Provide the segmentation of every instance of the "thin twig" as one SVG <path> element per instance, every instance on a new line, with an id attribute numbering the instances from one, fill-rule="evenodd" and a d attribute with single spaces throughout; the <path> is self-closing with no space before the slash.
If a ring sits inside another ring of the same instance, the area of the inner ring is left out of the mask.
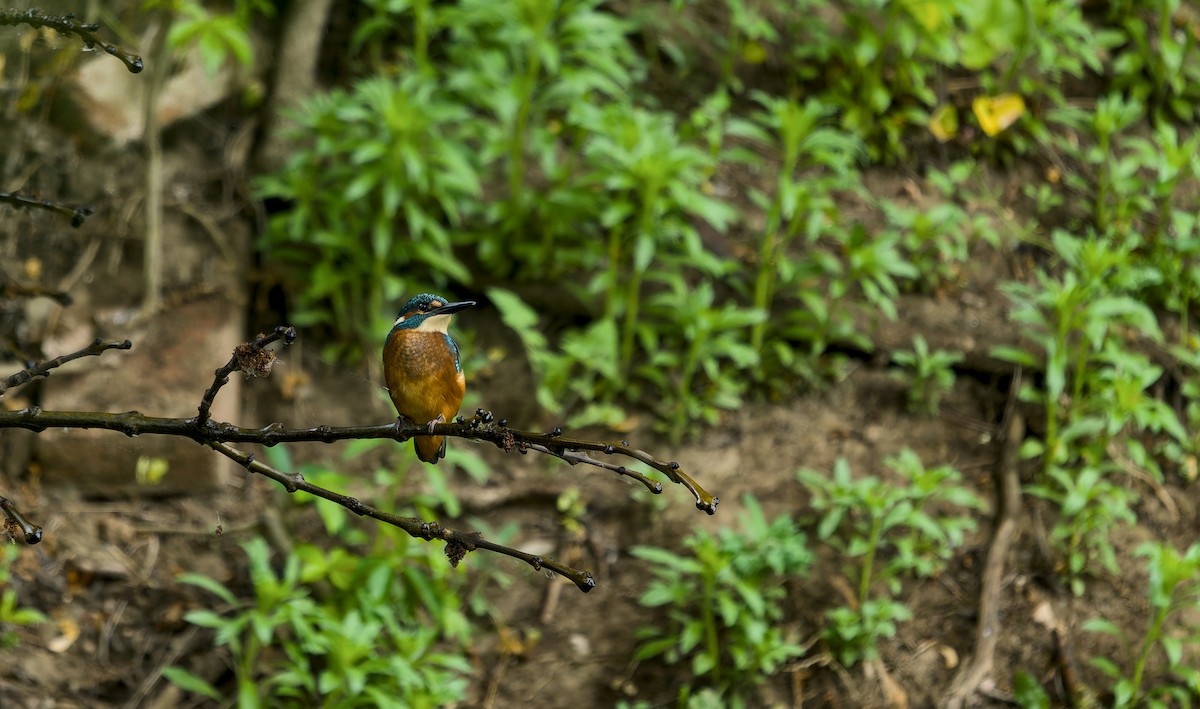
<path id="1" fill-rule="evenodd" d="M 53 29 L 61 34 L 74 34 L 80 37 L 87 49 L 92 49 L 98 45 L 107 53 L 121 60 L 131 73 L 140 73 L 144 67 L 141 57 L 97 37 L 95 33 L 99 30 L 99 25 L 77 22 L 72 14 L 57 16 L 46 15 L 44 11 L 35 8 L 26 10 L 0 9 L 0 25 L 10 25 L 27 24 L 36 29 L 46 27 Z"/>
<path id="2" fill-rule="evenodd" d="M 270 335 L 259 334 L 254 341 L 237 346 L 228 363 L 215 371 L 214 382 L 204 394 L 198 408 L 198 415 L 195 420 L 197 425 L 204 425 L 209 421 L 212 405 L 218 391 L 229 381 L 228 376 L 235 371 L 241 371 L 248 376 L 257 377 L 269 375 L 275 360 L 275 353 L 264 348 L 268 345 L 282 339 L 285 345 L 290 345 L 298 335 L 293 327 L 278 326 Z"/>
<path id="3" fill-rule="evenodd" d="M 127 350 L 131 348 L 132 344 L 130 340 L 126 340 L 118 342 L 104 342 L 101 338 L 96 338 L 86 347 L 78 351 L 43 362 L 35 364 L 6 378 L 0 385 L 0 396 L 4 395 L 7 390 L 13 387 L 25 384 L 35 378 L 49 376 L 50 371 L 68 362 L 88 356 L 97 356 L 108 350 L 114 349 Z"/>
<path id="4" fill-rule="evenodd" d="M 80 227 L 87 217 L 92 215 L 95 211 L 93 207 L 85 205 L 74 205 L 48 200 L 39 199 L 12 192 L 0 192 L 0 203 L 5 203 L 15 207 L 34 208 L 45 209 L 56 213 L 69 219 L 72 227 Z M 0 11 L 0 20 L 4 17 Z"/>
<path id="5" fill-rule="evenodd" d="M 205 444 L 251 471 L 278 482 L 290 493 L 301 491 L 338 504 L 359 515 L 369 517 L 401 529 L 413 537 L 428 540 L 441 539 L 447 542 L 446 553 L 453 566 L 457 564 L 467 552 L 483 549 L 521 560 L 538 570 L 545 568 L 567 577 L 582 591 L 587 592 L 596 586 L 591 572 L 574 569 L 551 559 L 531 554 L 485 540 L 480 533 L 464 533 L 444 527 L 437 523 L 414 518 L 398 516 L 378 509 L 354 497 L 344 495 L 310 483 L 299 473 L 288 474 L 255 459 L 253 455 L 240 451 L 223 442 L 210 441 Z"/>
<path id="6" fill-rule="evenodd" d="M 977 690 L 993 668 L 995 651 L 1001 631 L 999 614 L 1003 599 L 1003 578 L 1006 560 L 1013 540 L 1016 535 L 1021 506 L 1021 494 L 1018 470 L 1020 458 L 1019 450 L 1025 434 L 1024 420 L 1016 409 L 1023 371 L 1018 366 L 1010 388 L 1009 399 L 1002 426 L 1001 449 L 995 472 L 997 504 L 995 527 L 982 575 L 974 651 L 971 660 L 963 666 L 952 682 L 944 705 L 950 709 L 960 709 Z"/>

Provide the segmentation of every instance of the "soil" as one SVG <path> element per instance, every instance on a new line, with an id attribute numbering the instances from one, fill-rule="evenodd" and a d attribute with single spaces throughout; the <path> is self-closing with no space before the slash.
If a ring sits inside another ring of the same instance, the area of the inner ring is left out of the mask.
<path id="1" fill-rule="evenodd" d="M 520 526 L 512 545 L 555 555 L 579 555 L 576 564 L 594 570 L 598 586 L 590 594 L 511 561 L 512 587 L 489 589 L 493 618 L 480 619 L 470 706 L 608 707 L 623 699 L 670 707 L 689 676 L 685 668 L 631 660 L 638 645 L 634 632 L 662 615 L 636 603 L 651 577 L 647 563 L 628 554 L 632 545 L 653 544 L 675 549 L 692 530 L 735 526 L 746 494 L 759 500 L 768 516 L 807 514 L 810 494 L 795 478 L 797 468 L 827 471 L 843 456 L 857 474 L 888 475 L 881 461 L 909 446 L 928 464 L 951 464 L 991 506 L 945 571 L 933 579 L 906 582 L 900 597 L 915 614 L 880 650 L 880 661 L 845 670 L 832 661 L 820 643 L 762 686 L 763 706 L 932 706 L 944 702 L 954 678 L 974 652 L 981 576 L 991 540 L 1002 425 L 1011 376 L 985 354 L 992 344 L 1019 340 L 995 283 L 1012 275 L 1013 254 L 982 249 L 953 292 L 902 297 L 899 318 L 873 328 L 881 355 L 853 356 L 844 376 L 823 390 L 748 404 L 685 444 L 670 446 L 645 421 L 620 436 L 662 458 L 676 460 L 722 502 L 716 516 L 705 516 L 681 487 L 668 485 L 659 504 L 641 487 L 602 472 L 548 464 L 480 446 L 493 471 L 483 487 L 458 471 L 449 476 L 468 516 Z M 6 465 L 0 491 L 46 529 L 44 543 L 20 547 L 10 583 L 19 605 L 46 612 L 52 623 L 13 629 L 20 643 L 0 651 L 0 707 L 201 706 L 159 677 L 161 667 L 177 664 L 214 681 L 226 676 L 222 650 L 213 651 L 212 634 L 184 623 L 184 612 L 211 603 L 210 596 L 174 580 L 182 572 L 200 573 L 244 588 L 246 568 L 239 544 L 256 533 L 278 534 L 283 515 L 294 528 L 317 524 L 311 505 L 297 516 L 279 485 L 239 474 L 214 491 L 171 497 L 84 497 L 66 485 L 45 485 L 36 459 L 23 466 Z M 1100 654 L 1129 660 L 1133 649 L 1079 627 L 1086 619 L 1104 617 L 1139 638 L 1146 622 L 1145 578 L 1131 551 L 1150 537 L 1190 544 L 1200 523 L 1194 491 L 1168 483 L 1159 493 L 1143 486 L 1136 527 L 1113 529 L 1122 574 L 1093 579 L 1081 599 L 1064 590 L 1045 539 L 1049 507 L 1026 497 L 1015 540 L 1005 561 L 994 668 L 967 702 L 973 706 L 1008 706 L 1014 671 L 1028 671 L 1064 704 L 1072 701 L 1059 679 L 1074 673 L 1079 686 L 1108 686 L 1087 660 Z M 7 305 L 6 330 L 56 356 L 55 343 L 72 341 L 68 326 L 121 328 L 118 313 L 137 308 L 141 266 L 136 205 L 142 197 L 138 157 L 107 155 L 66 143 L 57 130 L 31 120 L 20 124 L 25 151 L 42 156 L 41 192 L 82 195 L 105 208 L 83 232 L 71 232 L 43 213 L 3 211 L 3 247 L 8 260 L 34 258 L 59 281 L 78 265 L 89 239 L 101 244 L 74 287 L 75 305 L 49 318 Z M 289 426 L 383 422 L 393 415 L 378 385 L 366 376 L 321 360 L 319 336 L 304 334 L 270 379 L 244 383 L 242 425 L 282 422 Z M 165 147 L 175 198 L 250 232 L 256 218 L 219 168 L 226 156 L 217 147 L 241 134 L 227 104 L 172 129 Z M 481 371 L 468 373 L 472 397 L 464 409 L 483 404 L 525 429 L 557 425 L 531 405 L 531 379 L 517 342 L 488 312 L 473 312 L 458 319 L 478 349 L 502 351 Z M 937 417 L 913 416 L 904 410 L 904 386 L 889 374 L 886 353 L 922 333 L 935 346 L 968 353 Z M 789 582 L 786 629 L 802 642 L 814 641 L 825 610 L 840 600 L 845 583 L 838 558 L 825 553 L 809 577 Z M 199 271 L 202 260 L 175 266 L 167 312 L 230 282 L 222 266 Z M 569 540 L 558 524 L 555 499 L 574 486 L 586 501 L 584 544 Z M 909 170 L 874 170 L 867 179 L 876 195 L 920 192 Z M 280 320 L 266 295 L 247 300 L 248 335 Z M 501 627 L 541 638 L 518 658 L 501 651 Z M 294 461 L 336 460 L 339 446 L 294 445 Z M 37 401 L 32 388 L 4 401 L 11 407 Z M 1026 177 L 1015 173 L 987 175 L 1002 186 Z M 7 434 L 1 439 L 8 460 L 20 446 Z M 181 394 L 198 399 L 208 382 L 197 382 Z M 136 447 L 137 443 L 113 433 L 112 447 Z"/>

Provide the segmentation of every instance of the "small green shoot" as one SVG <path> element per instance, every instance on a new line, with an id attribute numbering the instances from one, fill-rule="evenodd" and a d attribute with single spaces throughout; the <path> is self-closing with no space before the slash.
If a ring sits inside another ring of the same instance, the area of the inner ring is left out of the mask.
<path id="1" fill-rule="evenodd" d="M 857 581 L 855 597 L 848 604 L 831 609 L 826 615 L 829 624 L 822 635 L 839 661 L 847 667 L 877 656 L 878 641 L 895 635 L 897 624 L 911 618 L 911 610 L 895 599 L 906 576 L 927 577 L 939 572 L 963 542 L 965 533 L 976 525 L 966 510 L 984 510 L 984 505 L 974 493 L 959 484 L 962 474 L 947 465 L 926 468 L 915 453 L 907 448 L 884 463 L 901 478 L 897 484 L 872 476 L 853 478 L 847 460 L 838 458 L 831 478 L 806 468 L 798 472 L 798 478 L 812 493 L 812 507 L 818 514 L 817 537 L 840 552 L 847 559 L 846 576 Z M 960 508 L 960 514 L 941 514 L 940 507 Z"/>
<path id="2" fill-rule="evenodd" d="M 638 637 L 645 641 L 635 656 L 643 660 L 661 656 L 669 665 L 690 659 L 691 675 L 701 687 L 710 687 L 729 706 L 746 706 L 749 691 L 789 659 L 802 656 L 806 650 L 787 636 L 780 624 L 787 595 L 786 582 L 805 575 L 814 558 L 806 543 L 806 537 L 786 515 L 768 523 L 758 503 L 747 495 L 740 532 L 724 527 L 715 536 L 700 529 L 684 540 L 686 555 L 655 547 L 635 547 L 632 554 L 650 563 L 654 579 L 638 602 L 645 607 L 666 609 L 666 617 L 638 631 Z"/>

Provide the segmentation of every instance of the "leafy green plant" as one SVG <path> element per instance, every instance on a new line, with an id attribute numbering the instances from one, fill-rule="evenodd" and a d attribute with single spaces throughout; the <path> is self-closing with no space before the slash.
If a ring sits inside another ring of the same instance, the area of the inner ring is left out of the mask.
<path id="1" fill-rule="evenodd" d="M 195 44 L 207 74 L 213 75 L 225 63 L 232 58 L 244 69 L 253 65 L 254 58 L 249 29 L 256 13 L 269 17 L 274 15 L 275 9 L 273 4 L 264 0 L 235 0 L 231 13 L 213 13 L 197 0 L 147 0 L 143 6 L 149 10 L 164 8 L 173 15 L 166 37 L 167 46 L 178 50 Z"/>
<path id="2" fill-rule="evenodd" d="M 1149 579 L 1148 598 L 1150 606 L 1150 616 L 1130 673 L 1126 673 L 1113 659 L 1096 656 L 1090 661 L 1112 679 L 1113 707 L 1148 706 L 1155 707 L 1188 706 L 1200 691 L 1200 670 L 1195 667 L 1195 649 L 1200 641 L 1200 625 L 1187 618 L 1200 610 L 1200 544 L 1194 544 L 1181 554 L 1171 545 L 1160 542 L 1149 542 L 1138 548 L 1137 555 L 1145 558 Z M 1162 674 L 1179 678 L 1176 682 L 1159 684 L 1144 690 L 1149 659 L 1159 650 L 1166 663 Z M 1129 646 L 1135 646 L 1120 628 L 1107 619 L 1096 618 L 1083 625 L 1088 630 L 1113 635 Z"/>
<path id="3" fill-rule="evenodd" d="M 1051 113 L 1049 121 L 1072 130 L 1076 136 L 1083 134 L 1094 138 L 1094 142 L 1083 142 L 1069 137 L 1070 132 L 1064 130 L 1054 144 L 1066 153 L 1075 156 L 1094 170 L 1094 176 L 1085 171 L 1067 173 L 1064 177 L 1065 185 L 1087 196 L 1093 206 L 1091 216 L 1096 229 L 1103 234 L 1113 228 L 1118 235 L 1123 235 L 1136 225 L 1138 219 L 1151 211 L 1152 203 L 1142 172 L 1141 156 L 1116 149 L 1123 134 L 1143 115 L 1144 106 L 1138 101 L 1115 94 L 1099 98 L 1094 111 L 1085 111 L 1078 108 L 1061 108 Z"/>
<path id="4" fill-rule="evenodd" d="M 215 644 L 227 648 L 236 674 L 238 706 L 259 706 L 289 700 L 333 706 L 355 706 L 365 699 L 378 706 L 435 706 L 464 699 L 470 665 L 462 653 L 470 631 L 447 584 L 452 572 L 425 544 L 415 543 L 361 557 L 339 548 L 328 552 L 303 544 L 284 559 L 281 572 L 274 569 L 266 542 L 257 537 L 244 544 L 254 596 L 246 601 L 220 582 L 198 574 L 184 574 L 180 580 L 208 591 L 222 601 L 225 611 L 192 610 L 185 617 L 190 623 L 215 630 Z M 182 668 L 171 668 L 163 674 L 182 688 L 217 699 L 222 693 L 203 679 Z"/>
<path id="5" fill-rule="evenodd" d="M 1111 530 L 1119 523 L 1133 525 L 1137 521 L 1132 507 L 1138 498 L 1132 491 L 1113 482 L 1108 474 L 1115 472 L 1115 466 L 1091 467 L 1075 470 L 1054 466 L 1047 471 L 1042 482 L 1027 486 L 1026 491 L 1056 504 L 1059 518 L 1050 531 L 1050 542 L 1063 553 L 1065 563 L 1064 574 L 1074 594 L 1082 595 L 1085 589 L 1084 575 L 1098 563 L 1111 574 L 1119 571 L 1110 539 Z"/>
<path id="6" fill-rule="evenodd" d="M 567 425 L 575 427 L 598 423 L 615 423 L 627 416 L 621 407 L 598 400 L 597 392 L 614 391 L 621 381 L 618 366 L 618 333 L 616 323 L 610 319 L 598 319 L 585 328 L 567 331 L 554 349 L 539 328 L 539 315 L 513 292 L 493 287 L 487 291 L 489 299 L 498 311 L 504 323 L 520 337 L 537 383 L 536 397 L 539 405 L 551 412 L 569 414 Z"/>
<path id="7" fill-rule="evenodd" d="M 867 303 L 893 321 L 896 317 L 895 302 L 899 294 L 901 282 L 906 279 L 915 279 L 920 275 L 916 267 L 905 256 L 901 247 L 901 236 L 893 232 L 871 234 L 862 223 L 856 223 L 847 231 L 833 231 L 845 256 L 844 268 L 830 284 L 831 295 L 835 298 L 847 294 L 854 285 L 858 287 Z"/>
<path id="8" fill-rule="evenodd" d="M 1113 88 L 1129 92 L 1138 101 L 1152 104 L 1164 118 L 1172 115 L 1188 121 L 1195 116 L 1196 87 L 1200 77 L 1200 53 L 1193 29 L 1175 25 L 1183 4 L 1180 0 L 1151 0 L 1147 2 L 1120 1 L 1109 4 L 1109 21 L 1123 30 L 1125 42 L 1112 63 Z"/>
<path id="9" fill-rule="evenodd" d="M 655 577 L 638 602 L 648 608 L 667 607 L 666 619 L 638 631 L 638 637 L 645 641 L 636 654 L 638 659 L 661 657 L 670 665 L 689 659 L 694 680 L 712 688 L 728 706 L 746 706 L 747 692 L 776 670 L 783 661 L 804 655 L 804 648 L 788 638 L 781 627 L 787 580 L 803 576 L 815 558 L 807 547 L 805 536 L 786 515 L 768 523 L 758 503 L 747 495 L 740 533 L 725 527 L 714 535 L 700 529 L 685 539 L 686 556 L 657 547 L 634 547 L 632 554 L 650 563 Z M 682 692 L 691 692 L 690 683 Z"/>
<path id="10" fill-rule="evenodd" d="M 846 576 L 857 580 L 855 596 L 844 605 L 829 610 L 826 615 L 829 624 L 822 635 L 839 661 L 846 667 L 877 656 L 877 641 L 895 635 L 898 623 L 911 619 L 911 611 L 896 599 L 904 576 L 928 577 L 940 571 L 975 523 L 970 514 L 942 514 L 939 508 L 947 506 L 979 511 L 985 506 L 975 494 L 959 484 L 961 473 L 946 465 L 926 469 L 914 451 L 907 449 L 883 462 L 900 478 L 895 484 L 873 476 L 854 478 L 845 459 L 838 458 L 831 478 L 810 469 L 801 469 L 796 476 L 812 493 L 812 508 L 818 513 L 817 536 L 847 558 Z"/>
<path id="11" fill-rule="evenodd" d="M 1023 709 L 1050 709 L 1052 705 L 1048 694 L 1031 674 L 1023 671 L 1018 671 L 1014 674 L 1013 683 L 1014 702 Z"/>
<path id="12" fill-rule="evenodd" d="M 1001 247 L 1001 238 L 991 222 L 990 210 L 975 211 L 965 205 L 978 200 L 968 185 L 970 176 L 980 168 L 974 160 L 964 160 L 951 165 L 946 171 L 932 170 L 927 176 L 928 188 L 941 199 L 918 204 L 894 199 L 879 200 L 879 206 L 885 219 L 887 232 L 898 232 L 904 255 L 919 275 L 906 284 L 909 288 L 925 292 L 953 289 L 965 280 L 966 270 L 971 261 L 971 246 L 983 244 L 996 248 Z"/>
<path id="13" fill-rule="evenodd" d="M 20 607 L 16 591 L 11 585 L 11 566 L 21 551 L 16 545 L 7 544 L 0 555 L 0 648 L 13 648 L 19 643 L 19 638 L 11 626 L 23 626 L 40 624 L 49 620 L 42 612 L 33 609 Z"/>
<path id="14" fill-rule="evenodd" d="M 703 34 L 711 46 L 704 49 L 716 52 L 722 85 L 735 92 L 741 92 L 745 86 L 737 74 L 740 64 L 759 64 L 766 60 L 767 47 L 781 39 L 779 28 L 763 12 L 770 4 L 743 0 L 724 0 L 718 13 L 723 11 L 723 17 L 716 23 L 725 30 L 713 32 L 712 27 L 686 18 L 685 13 L 694 12 L 692 8 L 703 5 L 695 0 L 675 0 L 672 4 L 676 10 L 675 25 L 687 28 L 694 42 Z"/>
<path id="15" fill-rule="evenodd" d="M 1131 267 L 1131 247 L 1095 235 L 1081 240 L 1060 230 L 1051 234 L 1055 251 L 1066 267 L 1060 277 L 1038 270 L 1035 284 L 1011 282 L 1002 287 L 1015 305 L 1010 318 L 1025 327 L 1025 335 L 1044 352 L 1044 379 L 1041 389 L 1031 383 L 1022 390 L 1022 399 L 1042 404 L 1045 412 L 1044 434 L 1040 443 L 1026 443 L 1025 453 L 1028 457 L 1041 456 L 1045 470 L 1078 454 L 1064 444 L 1061 428 L 1084 409 L 1090 392 L 1089 383 L 1096 384 L 1096 369 L 1091 366 L 1109 341 L 1122 342 L 1112 328 L 1124 324 L 1150 338 L 1159 339 L 1161 335 L 1154 314 L 1144 303 L 1129 295 L 1155 276 L 1145 268 Z M 1020 349 L 1004 347 L 993 350 L 996 356 L 1036 369 L 1042 364 L 1033 354 Z"/>
<path id="16" fill-rule="evenodd" d="M 1105 52 L 1122 42 L 1122 33 L 1114 29 L 1094 26 L 1085 15 L 1083 3 L 1073 0 L 1028 0 L 1014 4 L 1003 0 L 985 0 L 981 2 L 957 3 L 954 8 L 963 29 L 956 39 L 962 51 L 960 62 L 963 69 L 980 72 L 981 83 L 988 94 L 1016 92 L 1029 103 L 1060 106 L 1065 103 L 1062 87 L 1067 77 L 1082 78 L 1088 73 L 1101 74 L 1104 70 L 1102 58 Z M 1032 120 L 1038 120 L 1035 114 L 1028 114 Z"/>
<path id="17" fill-rule="evenodd" d="M 639 326 L 639 340 L 646 355 L 635 371 L 640 379 L 650 383 L 653 393 L 648 398 L 660 402 L 657 408 L 674 440 L 679 440 L 692 422 L 717 423 L 719 411 L 739 408 L 748 380 L 742 373 L 753 369 L 759 362 L 758 352 L 744 341 L 746 330 L 766 320 L 766 312 L 744 308 L 736 303 L 715 304 L 715 290 L 707 281 L 690 288 L 680 272 L 666 271 L 652 279 L 664 281 L 667 288 L 648 299 L 644 321 Z"/>
<path id="18" fill-rule="evenodd" d="M 796 0 L 792 12 L 793 32 L 785 33 L 790 68 L 800 77 L 818 84 L 821 99 L 838 107 L 843 127 L 859 137 L 876 160 L 889 161 L 907 154 L 903 139 L 905 128 L 926 123 L 929 109 L 937 102 L 933 79 L 941 66 L 955 65 L 959 50 L 948 30 L 955 18 L 944 4 L 855 0 L 842 4 L 837 15 L 824 15 L 811 0 Z"/>
<path id="19" fill-rule="evenodd" d="M 594 265 L 603 250 L 594 246 L 601 233 L 595 224 L 603 207 L 591 190 L 597 182 L 585 160 L 580 159 L 578 145 L 586 142 L 590 129 L 576 123 L 572 112 L 580 105 L 600 105 L 623 98 L 644 72 L 644 60 L 635 53 L 627 40 L 628 22 L 600 8 L 600 0 L 521 0 L 497 3 L 486 0 L 465 0 L 441 11 L 449 36 L 445 81 L 463 103 L 483 111 L 490 120 L 479 121 L 481 162 L 490 167 L 499 163 L 507 189 L 507 198 L 490 203 L 485 219 L 487 226 L 472 233 L 483 263 L 499 273 L 554 275 L 569 273 L 565 265 Z"/>
<path id="20" fill-rule="evenodd" d="M 1051 540 L 1064 556 L 1064 573 L 1076 595 L 1084 591 L 1084 576 L 1092 572 L 1092 561 L 1114 574 L 1117 570 L 1108 532 L 1116 522 L 1133 523 L 1136 494 L 1112 477 L 1133 465 L 1159 480 L 1163 479 L 1158 455 L 1172 447 L 1189 446 L 1190 437 L 1172 409 L 1151 392 L 1164 372 L 1145 355 L 1132 349 L 1129 340 L 1134 333 L 1155 342 L 1161 339 L 1156 317 L 1137 295 L 1160 276 L 1139 260 L 1131 244 L 1117 239 L 1094 236 L 1080 240 L 1058 230 L 1051 236 L 1055 251 L 1064 264 L 1061 276 L 1038 272 L 1036 284 L 1008 284 L 1003 287 L 1014 301 L 1013 320 L 1025 326 L 1025 336 L 1045 353 L 1043 361 L 1022 350 L 999 348 L 996 355 L 1035 368 L 1044 364 L 1044 378 L 1022 388 L 1021 399 L 1040 404 L 1045 412 L 1042 438 L 1028 437 L 1022 447 L 1022 456 L 1041 459 L 1043 474 L 1028 490 L 1058 506 L 1061 517 L 1051 530 Z"/>
<path id="21" fill-rule="evenodd" d="M 432 69 L 429 59 L 429 41 L 438 30 L 441 19 L 432 0 L 364 0 L 363 5 L 371 11 L 371 15 L 360 22 L 353 32 L 349 46 L 349 54 L 355 54 L 363 50 L 368 58 L 366 73 L 383 68 L 389 59 L 388 51 L 407 52 L 411 58 L 411 63 L 418 71 L 429 73 Z M 411 49 L 398 42 L 395 36 L 401 32 L 401 22 L 407 20 L 404 15 L 411 15 Z"/>
<path id="22" fill-rule="evenodd" d="M 923 413 L 928 416 L 936 415 L 939 408 L 941 397 L 953 389 L 955 378 L 953 366 L 964 359 L 962 353 L 939 350 L 930 351 L 928 344 L 922 335 L 918 334 L 913 337 L 913 351 L 897 351 L 892 354 L 893 360 L 905 370 L 896 374 L 897 378 L 908 382 L 907 406 L 910 411 Z"/>
<path id="23" fill-rule="evenodd" d="M 737 217 L 732 207 L 705 193 L 702 186 L 714 163 L 712 156 L 698 146 L 682 141 L 671 116 L 619 102 L 600 108 L 580 104 L 574 112 L 578 123 L 590 134 L 583 151 L 608 196 L 602 224 L 608 233 L 606 267 L 590 282 L 589 291 L 605 294 L 604 317 L 620 321 L 620 370 L 631 371 L 645 274 L 670 251 L 683 257 L 703 275 L 718 275 L 723 267 L 722 261 L 703 247 L 692 218 L 701 218 L 720 231 Z"/>
<path id="24" fill-rule="evenodd" d="M 800 235 L 808 245 L 815 242 L 826 219 L 836 213 L 835 192 L 856 190 L 858 174 L 855 163 L 862 151 L 862 145 L 851 136 L 828 125 L 833 108 L 812 98 L 804 103 L 771 96 L 762 92 L 752 92 L 752 98 L 763 108 L 748 120 L 736 119 L 729 122 L 728 135 L 751 140 L 766 149 L 781 155 L 772 190 L 768 192 L 755 188 L 749 193 L 756 206 L 765 212 L 765 223 L 759 239 L 756 273 L 753 290 L 753 305 L 757 310 L 768 311 L 774 301 L 778 281 L 788 285 L 795 270 L 795 259 L 788 251 L 789 244 Z M 765 320 L 753 326 L 750 336 L 751 347 L 761 351 L 768 325 Z"/>
<path id="25" fill-rule="evenodd" d="M 219 610 L 198 609 L 187 614 L 188 622 L 216 630 L 216 645 L 227 647 L 237 684 L 239 706 L 271 705 L 286 701 L 329 706 L 395 706 L 434 707 L 465 699 L 470 669 L 466 654 L 471 642 L 472 618 L 492 611 L 481 589 L 491 583 L 507 586 L 512 581 L 485 559 L 472 559 L 470 578 L 447 561 L 441 550 L 390 525 L 363 528 L 346 508 L 307 496 L 293 499 L 296 508 L 314 506 L 333 547 L 301 542 L 274 564 L 265 540 L 256 537 L 243 545 L 249 562 L 249 597 L 239 589 L 197 574 L 184 574 L 180 580 L 216 595 L 223 603 Z M 355 485 L 371 485 L 381 507 L 399 515 L 431 517 L 435 508 L 450 518 L 461 514 L 461 506 L 441 471 L 422 465 L 426 483 L 416 492 L 408 474 L 414 457 L 409 448 L 378 440 L 352 441 L 343 454 L 343 464 L 383 447 L 395 450 L 394 467 L 378 466 L 371 477 L 346 475 L 325 464 L 307 463 L 297 468 L 309 480 L 332 489 L 352 490 Z M 185 690 L 218 699 L 222 692 L 184 668 L 168 668 L 164 675 Z M 458 463 L 479 482 L 487 478 L 483 462 L 461 451 Z M 275 465 L 293 469 L 288 451 L 274 447 L 267 452 Z M 505 542 L 513 530 L 487 530 L 490 538 Z"/>
<path id="26" fill-rule="evenodd" d="M 262 244 L 277 259 L 299 266 L 299 294 L 293 321 L 298 325 L 326 324 L 342 337 L 342 348 L 368 347 L 395 317 L 389 308 L 407 292 L 471 280 L 468 271 L 455 254 L 453 232 L 466 216 L 478 210 L 481 187 L 475 156 L 464 139 L 471 114 L 432 80 L 417 73 L 398 78 L 379 76 L 358 82 L 349 90 L 312 99 L 297 116 L 298 134 L 312 142 L 294 153 L 286 168 L 259 181 L 260 195 L 291 201 L 291 208 L 274 216 Z"/>

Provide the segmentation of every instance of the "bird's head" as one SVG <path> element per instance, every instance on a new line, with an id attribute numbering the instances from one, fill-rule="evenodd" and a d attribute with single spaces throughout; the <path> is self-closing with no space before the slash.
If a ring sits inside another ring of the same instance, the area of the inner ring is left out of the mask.
<path id="1" fill-rule="evenodd" d="M 461 310 L 476 305 L 475 301 L 450 302 L 444 298 L 433 294 L 423 293 L 413 297 L 401 309 L 399 315 L 393 326 L 393 330 L 400 329 L 427 331 L 446 333 L 452 314 Z"/>

